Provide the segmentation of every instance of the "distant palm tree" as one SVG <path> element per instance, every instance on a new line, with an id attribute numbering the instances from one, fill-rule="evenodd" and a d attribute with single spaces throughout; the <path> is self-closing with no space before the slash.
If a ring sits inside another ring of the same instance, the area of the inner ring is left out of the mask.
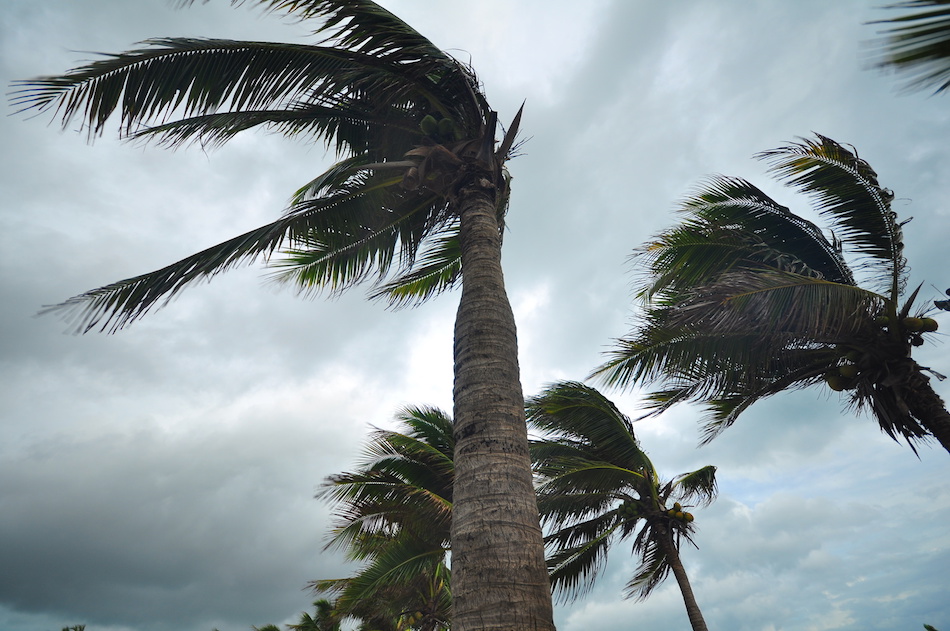
<path id="1" fill-rule="evenodd" d="M 381 430 L 374 432 L 365 448 L 363 461 L 357 471 L 329 476 L 320 495 L 333 501 L 336 521 L 329 547 L 341 547 L 349 558 L 365 563 L 355 577 L 315 581 L 313 585 L 318 591 L 334 593 L 335 615 L 352 617 L 375 629 L 438 631 L 447 629 L 450 616 L 451 596 L 446 556 L 450 546 L 454 469 L 453 458 L 455 444 L 451 418 L 439 409 L 427 407 L 408 407 L 396 415 L 401 425 L 397 431 Z"/>
<path id="2" fill-rule="evenodd" d="M 314 616 L 304 611 L 301 615 L 298 623 L 288 625 L 288 629 L 292 631 L 341 631 L 341 625 L 333 603 L 325 599 L 320 599 L 314 602 Z"/>
<path id="3" fill-rule="evenodd" d="M 588 590 L 603 567 L 613 543 L 633 537 L 633 551 L 639 562 L 632 579 L 627 584 L 626 595 L 644 599 L 672 572 L 680 589 L 693 631 L 703 631 L 707 629 L 679 555 L 682 539 L 693 543 L 693 516 L 679 502 L 710 503 L 716 496 L 715 466 L 707 466 L 664 482 L 636 439 L 630 419 L 596 389 L 574 382 L 556 383 L 526 403 L 528 423 L 545 434 L 545 438 L 532 444 L 532 453 L 539 478 L 538 497 L 543 523 L 554 530 L 545 538 L 551 554 L 548 560 L 553 588 L 570 601 Z"/>
<path id="4" fill-rule="evenodd" d="M 906 87 L 913 90 L 934 88 L 936 93 L 944 92 L 950 85 L 950 0 L 906 0 L 881 7 L 890 10 L 907 10 L 904 14 L 892 18 L 872 22 L 872 24 L 887 24 L 891 27 L 882 33 L 884 37 L 875 42 L 881 58 L 876 62 L 877 67 L 893 69 L 909 76 Z"/>
<path id="5" fill-rule="evenodd" d="M 62 75 L 20 82 L 12 101 L 23 110 L 51 111 L 66 125 L 79 117 L 92 137 L 102 132 L 108 119 L 118 116 L 122 135 L 177 146 L 195 141 L 207 146 L 223 144 L 244 130 L 262 126 L 289 136 L 311 138 L 335 147 L 341 160 L 299 190 L 280 219 L 154 271 L 86 292 L 52 308 L 77 318 L 78 330 L 116 331 L 163 304 L 184 288 L 241 264 L 279 254 L 279 278 L 309 292 L 339 292 L 365 281 L 374 281 L 373 294 L 396 304 L 414 304 L 461 284 L 461 297 L 456 319 L 454 417 L 459 438 L 453 556 L 456 631 L 496 627 L 553 631 L 553 614 L 531 474 L 513 314 L 506 294 L 500 259 L 503 224 L 510 194 L 505 162 L 514 154 L 520 111 L 497 143 L 498 120 L 472 70 L 439 48 L 395 16 L 370 0 L 247 0 L 304 19 L 323 19 L 314 33 L 324 38 L 316 45 L 187 38 L 153 39 L 140 49 L 106 57 Z"/>
<path id="6" fill-rule="evenodd" d="M 637 251 L 644 277 L 637 290 L 645 305 L 645 314 L 630 334 L 619 340 L 608 361 L 594 373 L 609 385 L 626 387 L 655 381 L 662 386 L 647 396 L 657 413 L 687 400 L 703 402 L 709 411 L 703 442 L 713 439 L 754 402 L 785 390 L 822 384 L 846 394 L 852 407 L 869 409 L 888 436 L 905 438 L 911 446 L 932 437 L 950 452 L 950 416 L 925 373 L 944 379 L 942 375 L 913 361 L 910 352 L 938 327 L 921 306 L 912 314 L 916 290 L 903 300 L 908 271 L 901 226 L 890 205 L 895 193 L 879 185 L 875 171 L 853 151 L 827 137 L 819 136 L 759 154 L 780 179 L 810 196 L 817 212 L 831 223 L 829 234 L 785 208 L 744 179 L 716 176 L 682 203 L 683 222 L 663 232 Z"/>

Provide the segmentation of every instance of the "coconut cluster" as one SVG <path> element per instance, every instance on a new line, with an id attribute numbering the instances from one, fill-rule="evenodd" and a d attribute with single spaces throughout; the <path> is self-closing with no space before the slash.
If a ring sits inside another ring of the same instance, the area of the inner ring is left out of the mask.
<path id="1" fill-rule="evenodd" d="M 854 389 L 857 385 L 858 379 L 866 370 L 873 369 L 874 358 L 860 349 L 844 345 L 838 347 L 841 358 L 841 362 L 823 375 L 827 384 L 832 390 L 839 391 Z M 921 346 L 924 342 L 922 334 L 936 332 L 939 326 L 935 319 L 927 317 L 917 317 L 910 316 L 899 319 L 898 323 L 899 331 L 906 335 L 909 342 L 914 346 Z M 875 324 L 882 328 L 892 329 L 892 319 L 885 315 L 881 315 L 875 318 Z"/>
<path id="2" fill-rule="evenodd" d="M 673 506 L 673 507 L 667 510 L 666 514 L 673 519 L 686 523 L 690 523 L 694 521 L 694 517 L 691 512 L 684 511 L 682 505 L 676 501 Z"/>

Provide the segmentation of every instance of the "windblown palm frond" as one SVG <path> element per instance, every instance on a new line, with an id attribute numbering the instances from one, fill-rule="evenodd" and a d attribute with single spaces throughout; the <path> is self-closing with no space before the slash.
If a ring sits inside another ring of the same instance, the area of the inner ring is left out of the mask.
<path id="1" fill-rule="evenodd" d="M 22 111 L 50 112 L 66 126 L 79 119 L 91 138 L 102 133 L 109 118 L 117 118 L 122 136 L 176 146 L 196 141 L 206 146 L 222 145 L 240 132 L 258 127 L 335 146 L 341 161 L 298 191 L 283 218 L 212 247 L 159 270 L 100 287 L 44 309 L 74 319 L 77 331 L 116 331 L 168 302 L 184 287 L 262 258 L 278 268 L 274 278 L 298 286 L 303 293 L 336 292 L 372 280 L 372 296 L 385 298 L 394 306 L 417 303 L 455 286 L 461 274 L 460 254 L 453 242 L 459 232 L 452 184 L 467 160 L 486 159 L 497 172 L 500 185 L 499 215 L 507 209 L 506 179 L 500 166 L 511 152 L 520 112 L 495 156 L 483 152 L 493 142 L 495 114 L 489 108 L 473 72 L 373 2 L 259 0 L 252 3 L 302 19 L 321 19 L 314 33 L 326 38 L 316 45 L 187 38 L 154 39 L 129 52 L 110 55 L 62 75 L 18 82 L 11 101 Z M 427 117 L 448 120 L 448 135 L 424 131 L 420 122 Z"/>
<path id="2" fill-rule="evenodd" d="M 950 0 L 906 0 L 881 7 L 890 10 L 906 10 L 906 13 L 893 18 L 871 22 L 871 24 L 885 24 L 890 25 L 875 44 L 880 56 L 876 64 L 879 68 L 892 69 L 905 73 L 908 78 L 905 86 L 908 90 L 933 89 L 937 94 L 950 87 Z"/>
<path id="3" fill-rule="evenodd" d="M 638 295 L 645 301 L 641 322 L 608 353 L 608 360 L 593 373 L 608 385 L 622 387 L 655 382 L 659 387 L 645 395 L 655 414 L 685 400 L 703 403 L 708 411 L 702 442 L 712 440 L 754 402 L 785 390 L 825 383 L 835 390 L 848 392 L 851 406 L 870 409 L 887 435 L 913 442 L 933 435 L 950 450 L 950 416 L 910 355 L 911 347 L 923 343 L 922 333 L 936 331 L 936 322 L 909 316 L 917 291 L 900 303 L 906 284 L 907 269 L 901 224 L 890 206 L 895 194 L 879 185 L 876 173 L 857 153 L 824 136 L 820 135 L 758 154 L 780 180 L 810 196 L 817 212 L 831 224 L 829 235 L 766 196 L 762 191 L 740 178 L 714 177 L 681 204 L 684 222 L 661 233 L 637 251 L 635 261 L 640 264 Z M 872 288 L 862 287 L 848 263 L 848 255 Z"/>
<path id="4" fill-rule="evenodd" d="M 624 595 L 645 599 L 671 571 L 679 574 L 678 580 L 685 580 L 677 550 L 682 539 L 692 542 L 693 518 L 679 502 L 711 503 L 716 494 L 715 467 L 708 466 L 661 483 L 655 468 L 636 440 L 631 422 L 615 405 L 595 389 L 576 382 L 559 382 L 526 402 L 528 423 L 545 437 L 532 443 L 532 458 L 538 479 L 538 501 L 543 523 L 551 530 L 545 540 L 549 553 L 548 561 L 553 588 L 563 600 L 572 600 L 588 592 L 605 566 L 612 544 L 631 537 L 638 565 Z"/>

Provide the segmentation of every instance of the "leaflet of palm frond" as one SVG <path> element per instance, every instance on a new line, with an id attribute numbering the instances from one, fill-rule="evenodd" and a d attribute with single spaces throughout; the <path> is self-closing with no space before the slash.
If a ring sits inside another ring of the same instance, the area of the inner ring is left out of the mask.
<path id="1" fill-rule="evenodd" d="M 883 9 L 922 9 L 884 20 L 878 20 L 870 23 L 893 25 L 881 33 L 884 37 L 876 42 L 880 56 L 875 65 L 880 68 L 893 68 L 905 73 L 908 77 L 905 84 L 906 91 L 933 88 L 936 95 L 950 87 L 950 67 L 946 62 L 950 45 L 950 8 L 945 0 L 911 0 L 884 5 Z"/>
<path id="2" fill-rule="evenodd" d="M 219 147 L 241 132 L 260 126 L 270 131 L 290 137 L 337 138 L 336 148 L 339 153 L 352 152 L 362 148 L 374 160 L 391 159 L 418 139 L 418 132 L 414 130 L 417 114 L 410 110 L 410 104 L 391 104 L 387 111 L 375 106 L 369 112 L 365 103 L 340 97 L 335 102 L 319 104 L 305 102 L 285 104 L 279 109 L 225 111 L 193 116 L 145 128 L 130 134 L 131 139 L 147 141 L 154 140 L 161 146 L 175 147 L 194 142 L 206 148 Z M 368 141 L 369 137 L 375 141 L 372 146 Z"/>
<path id="3" fill-rule="evenodd" d="M 706 385 L 699 391 L 690 393 L 690 397 L 728 386 L 731 380 L 745 381 L 817 361 L 831 361 L 832 355 L 827 351 L 816 351 L 820 357 L 814 357 L 810 346 L 802 345 L 798 335 L 770 335 L 763 344 L 759 333 L 741 329 L 726 331 L 704 326 L 670 328 L 658 327 L 642 329 L 636 338 L 618 340 L 610 360 L 592 375 L 605 382 L 628 387 L 635 380 L 656 381 L 673 383 L 703 381 Z"/>
<path id="4" fill-rule="evenodd" d="M 869 334 L 873 316 L 881 311 L 886 301 L 883 297 L 858 287 L 770 269 L 739 268 L 722 274 L 711 284 L 694 288 L 690 295 L 669 312 L 668 324 L 675 327 L 695 327 L 728 333 L 746 330 L 766 336 L 792 336 L 799 334 L 802 339 L 835 342 L 864 333 Z"/>
<path id="5" fill-rule="evenodd" d="M 578 528 L 584 529 L 585 523 L 563 529 L 554 535 L 547 536 L 545 541 L 558 546 L 547 558 L 552 587 L 556 592 L 560 602 L 569 602 L 577 599 L 589 591 L 597 577 L 605 567 L 610 546 L 610 538 L 616 528 L 616 524 L 600 524 L 591 532 L 583 535 L 577 534 Z"/>
<path id="6" fill-rule="evenodd" d="M 552 459 L 539 464 L 535 469 L 541 474 L 552 479 L 545 484 L 546 488 L 557 488 L 560 492 L 585 494 L 590 493 L 608 492 L 613 489 L 635 484 L 641 474 L 611 463 L 578 456 Z"/>
<path id="7" fill-rule="evenodd" d="M 546 521 L 557 522 L 569 519 L 585 519 L 591 515 L 607 511 L 618 499 L 611 494 L 595 492 L 586 493 L 576 492 L 567 494 L 555 485 L 538 489 L 538 497 L 539 509 Z"/>
<path id="8" fill-rule="evenodd" d="M 864 259 L 865 265 L 875 272 L 874 277 L 882 291 L 889 293 L 894 298 L 903 291 L 906 274 L 906 260 L 903 255 L 904 248 L 902 231 L 896 215 L 889 206 L 895 194 L 879 185 L 877 175 L 867 162 L 830 138 L 817 134 L 815 139 L 803 139 L 798 143 L 790 143 L 777 149 L 758 153 L 757 157 L 769 163 L 771 172 L 781 180 L 811 197 L 818 212 L 832 221 L 835 234 L 848 246 Z"/>

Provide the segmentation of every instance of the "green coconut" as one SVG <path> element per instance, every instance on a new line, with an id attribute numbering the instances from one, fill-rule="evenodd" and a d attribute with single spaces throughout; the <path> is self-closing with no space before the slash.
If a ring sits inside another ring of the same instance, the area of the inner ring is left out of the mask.
<path id="1" fill-rule="evenodd" d="M 428 114 L 421 119 L 419 126 L 422 132 L 428 136 L 436 136 L 439 132 L 439 124 L 432 114 Z"/>
<path id="2" fill-rule="evenodd" d="M 859 371 L 857 366 L 853 364 L 844 364 L 838 367 L 838 371 L 841 376 L 846 378 L 851 379 L 857 376 Z"/>
<path id="3" fill-rule="evenodd" d="M 935 319 L 931 318 L 922 318 L 922 332 L 934 332 L 938 330 L 938 323 Z"/>
<path id="4" fill-rule="evenodd" d="M 923 330 L 924 323 L 923 319 L 915 317 L 910 316 L 902 319 L 902 325 L 907 331 L 916 332 Z"/>

